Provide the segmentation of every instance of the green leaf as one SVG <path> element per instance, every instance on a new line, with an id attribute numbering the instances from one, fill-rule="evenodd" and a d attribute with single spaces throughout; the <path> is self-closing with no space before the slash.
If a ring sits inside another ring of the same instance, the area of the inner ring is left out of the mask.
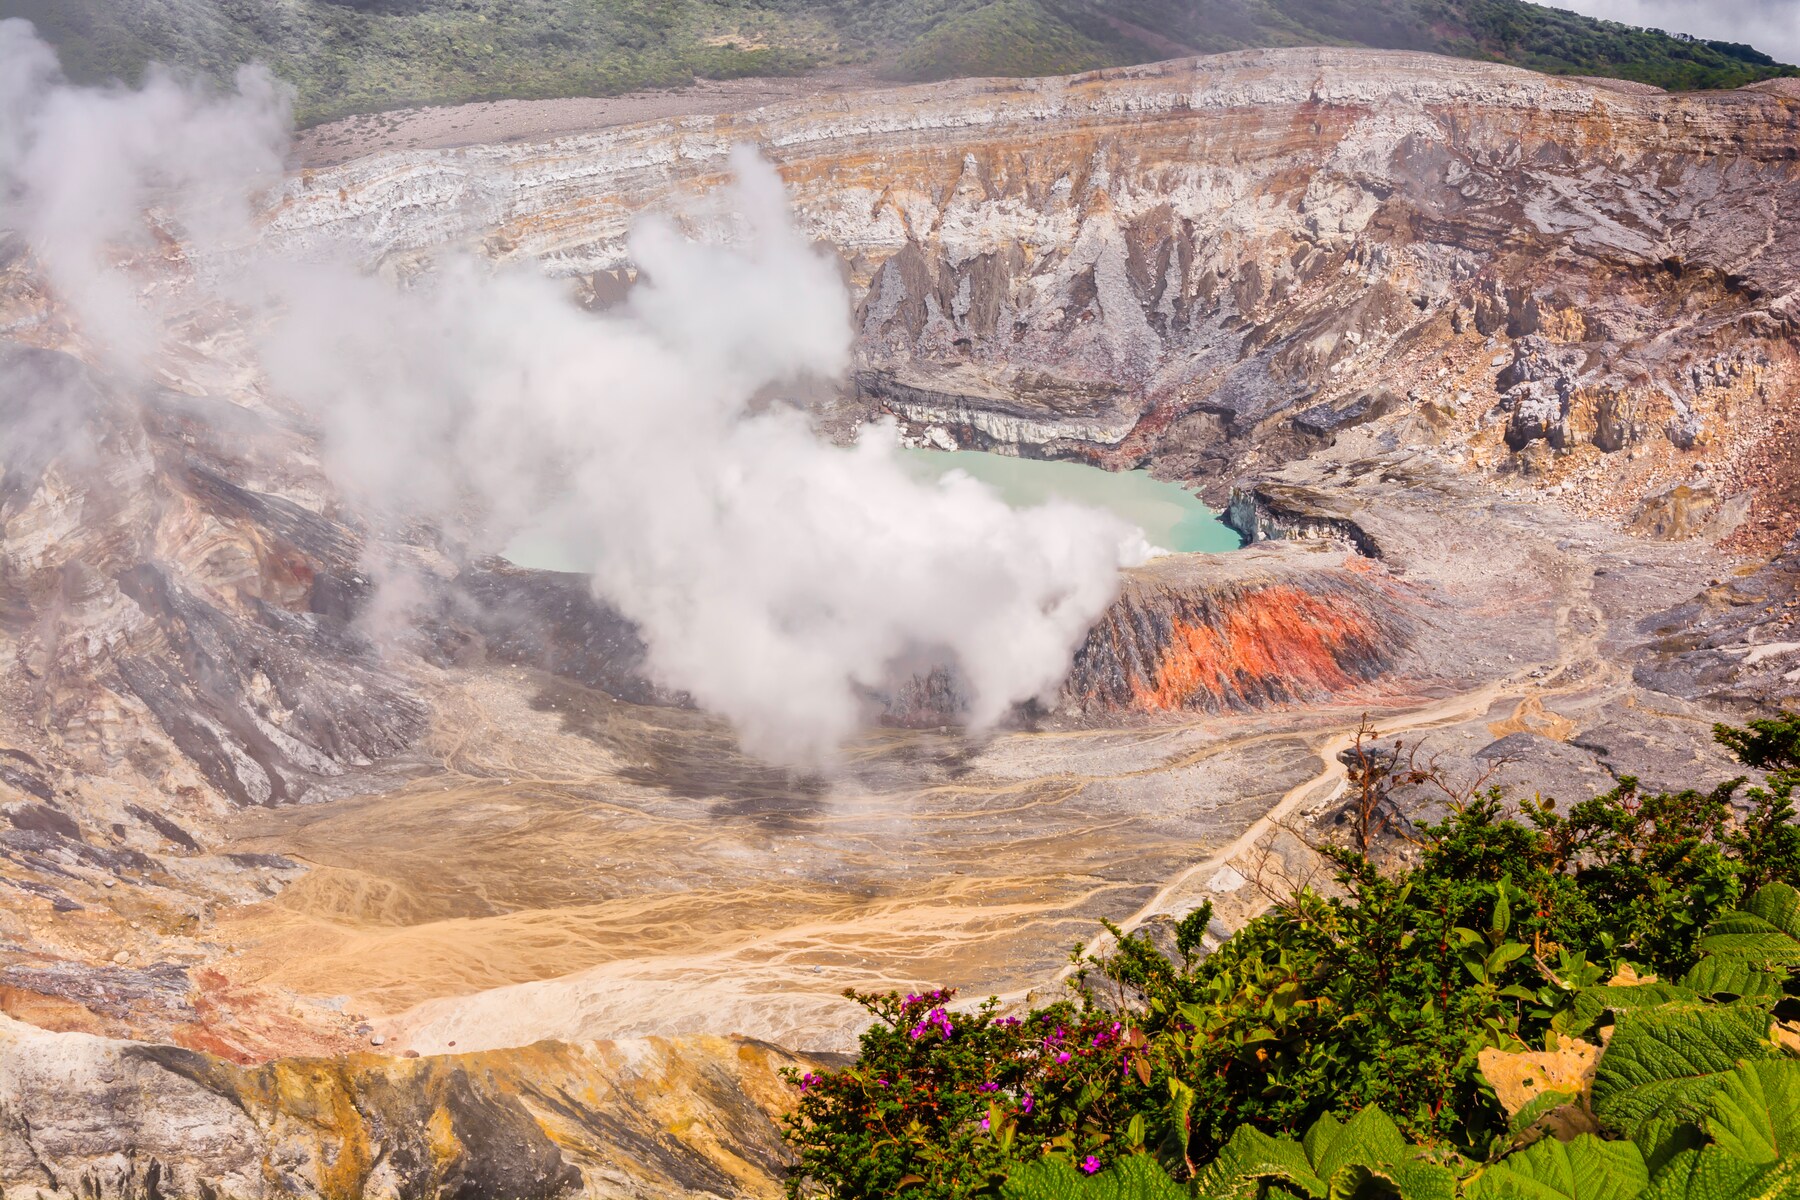
<path id="1" fill-rule="evenodd" d="M 1093 1200 L 1186 1200 L 1187 1190 L 1174 1182 L 1155 1160 L 1145 1155 L 1129 1155 L 1118 1160 L 1099 1175 L 1093 1177 L 1092 1183 L 1099 1184 L 1101 1188 L 1092 1193 Z M 1104 1191 L 1106 1180 L 1112 1183 L 1113 1191 Z"/>
<path id="2" fill-rule="evenodd" d="M 1689 1110 L 1673 1110 L 1647 1116 L 1633 1129 L 1632 1140 L 1644 1155 L 1647 1165 L 1654 1175 L 1666 1164 L 1682 1153 L 1700 1149 L 1705 1143 L 1704 1136 Z"/>
<path id="3" fill-rule="evenodd" d="M 1040 1159 L 1015 1168 L 1008 1176 L 1002 1186 L 1001 1195 L 1007 1200 L 1086 1200 L 1086 1181 L 1077 1170 L 1060 1160 Z"/>
<path id="4" fill-rule="evenodd" d="M 1634 1139 L 1654 1169 L 1669 1157 L 1679 1128 L 1703 1115 L 1713 1094 L 1723 1085 L 1723 1077 L 1741 1061 L 1771 1055 L 1768 1015 L 1758 1007 L 1741 1003 L 1729 1005 L 1676 1005 L 1624 1013 L 1599 1063 L 1592 1092 L 1594 1112 L 1603 1124 Z"/>
<path id="5" fill-rule="evenodd" d="M 1302 1142 L 1270 1136 L 1241 1125 L 1201 1182 L 1204 1191 L 1229 1194 L 1248 1181 L 1284 1183 L 1317 1200 L 1345 1200 L 1360 1194 L 1372 1178 L 1384 1180 L 1408 1200 L 1454 1200 L 1457 1178 L 1448 1168 L 1417 1161 L 1394 1122 L 1378 1108 L 1370 1105 L 1342 1124 L 1326 1114 L 1308 1130 Z"/>
<path id="6" fill-rule="evenodd" d="M 1351 1166 L 1341 1170 L 1331 1178 L 1327 1200 L 1355 1200 L 1359 1197 L 1385 1192 L 1375 1184 L 1377 1177 L 1370 1169 L 1360 1166 Z"/>
<path id="7" fill-rule="evenodd" d="M 1800 1159 L 1800 1063 L 1789 1060 L 1769 1060 L 1746 1063 L 1726 1077 L 1712 1099 L 1712 1111 L 1703 1125 L 1715 1149 L 1759 1165 L 1771 1165 L 1781 1161 Z"/>
<path id="8" fill-rule="evenodd" d="M 1725 914 L 1716 921 L 1699 943 L 1701 953 L 1742 960 L 1764 968 L 1790 968 L 1800 964 L 1800 892 L 1788 884 L 1772 883 L 1757 890 L 1739 910 Z"/>
<path id="9" fill-rule="evenodd" d="M 1680 981 L 1682 987 L 1703 998 L 1737 998 L 1778 1001 L 1782 993 L 1782 977 L 1745 960 L 1726 956 L 1709 955 L 1696 964 Z"/>
<path id="10" fill-rule="evenodd" d="M 1308 1163 L 1317 1162 L 1342 1132 L 1343 1124 L 1327 1112 L 1319 1117 L 1303 1136 L 1302 1144 Z"/>
<path id="11" fill-rule="evenodd" d="M 1800 1192 L 1800 1171 L 1793 1162 L 1763 1168 L 1725 1153 L 1713 1153 L 1688 1151 L 1675 1158 L 1656 1176 L 1652 1187 L 1643 1194 L 1643 1200 L 1793 1200 Z"/>
<path id="12" fill-rule="evenodd" d="M 1202 1179 L 1202 1190 L 1230 1193 L 1244 1182 L 1254 1180 L 1278 1180 L 1289 1184 L 1316 1200 L 1323 1200 L 1329 1190 L 1326 1181 L 1314 1170 L 1307 1148 L 1289 1138 L 1274 1138 L 1247 1125 L 1240 1125 Z M 1310 1142 L 1314 1131 L 1331 1118 L 1327 1115 L 1307 1133 Z"/>
<path id="13" fill-rule="evenodd" d="M 1495 949 L 1486 959 L 1485 966 L 1490 975 L 1497 974 L 1519 958 L 1529 952 L 1529 948 L 1522 943 L 1509 942 Z"/>
<path id="14" fill-rule="evenodd" d="M 1470 1200 L 1634 1200 L 1649 1185 L 1650 1174 L 1637 1147 L 1632 1142 L 1607 1142 L 1586 1133 L 1566 1143 L 1548 1137 L 1492 1166 L 1471 1181 L 1463 1194 Z"/>
<path id="15" fill-rule="evenodd" d="M 1405 1140 L 1392 1120 L 1376 1106 L 1368 1106 L 1326 1136 L 1315 1142 L 1309 1137 L 1309 1150 L 1317 1176 L 1327 1180 L 1344 1168 L 1351 1166 L 1376 1167 L 1401 1161 L 1409 1155 Z"/>
<path id="16" fill-rule="evenodd" d="M 1568 1031 L 1577 1034 L 1585 1033 L 1608 1012 L 1617 1016 L 1637 1010 L 1657 1007 L 1681 1001 L 1697 1000 L 1698 996 L 1684 987 L 1660 981 L 1652 983 L 1628 985 L 1603 985 L 1584 989 L 1576 997 L 1571 1007 Z"/>
<path id="17" fill-rule="evenodd" d="M 1703 1126 L 1712 1143 L 1673 1155 L 1655 1177 L 1654 1186 L 1642 1193 L 1646 1200 L 1770 1200 L 1800 1196 L 1800 1062 L 1771 1058 L 1748 1061 L 1714 1080 Z M 1583 1135 L 1562 1148 L 1548 1138 L 1484 1171 L 1466 1189 L 1467 1200 L 1558 1200 L 1598 1196 L 1621 1200 L 1638 1196 L 1645 1183 L 1644 1163 L 1631 1143 L 1605 1143 Z M 1652 1118 L 1668 1121 L 1672 1114 L 1660 1113 Z"/>
<path id="18" fill-rule="evenodd" d="M 1414 1161 L 1407 1161 L 1395 1165 L 1388 1171 L 1376 1171 L 1395 1185 L 1400 1195 L 1410 1200 L 1455 1200 L 1457 1192 L 1457 1176 L 1448 1167 Z"/>
<path id="19" fill-rule="evenodd" d="M 1153 1159 L 1145 1155 L 1128 1155 L 1117 1160 L 1092 1176 L 1086 1175 L 1062 1159 L 1041 1159 L 1015 1168 L 1002 1186 L 1001 1195 L 1007 1200 L 1186 1200 L 1187 1190 L 1173 1181 Z"/>

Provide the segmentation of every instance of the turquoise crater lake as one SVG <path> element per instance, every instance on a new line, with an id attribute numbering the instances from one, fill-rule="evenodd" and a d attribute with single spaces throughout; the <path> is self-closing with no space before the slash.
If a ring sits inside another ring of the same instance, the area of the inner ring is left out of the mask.
<path id="1" fill-rule="evenodd" d="M 1030 459 L 977 451 L 943 451 L 911 449 L 900 451 L 905 464 L 924 478 L 935 478 L 957 469 L 995 488 L 1010 506 L 1022 508 L 1060 499 L 1106 510 L 1140 529 L 1151 546 L 1173 552 L 1224 552 L 1241 548 L 1242 537 L 1222 520 L 1221 516 L 1179 485 L 1153 478 L 1146 470 L 1113 472 L 1079 463 Z"/>
<path id="2" fill-rule="evenodd" d="M 1155 479 L 1147 471 L 1112 472 L 1079 463 L 1029 459 L 985 452 L 906 449 L 899 451 L 901 463 L 922 480 L 934 480 L 957 470 L 993 487 L 1012 508 L 1026 508 L 1059 499 L 1107 511 L 1142 531 L 1148 545 L 1169 552 L 1221 552 L 1239 549 L 1243 540 L 1215 512 L 1179 485 Z M 519 567 L 566 572 L 590 571 L 593 564 L 542 530 L 526 529 L 503 550 L 503 557 Z"/>

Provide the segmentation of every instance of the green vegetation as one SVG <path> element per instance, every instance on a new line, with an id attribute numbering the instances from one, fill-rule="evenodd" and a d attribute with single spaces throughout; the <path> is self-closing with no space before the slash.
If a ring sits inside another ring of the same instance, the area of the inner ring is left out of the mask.
<path id="1" fill-rule="evenodd" d="M 1068 74 L 1138 58 L 1103 40 L 1096 40 L 1054 17 L 1036 0 L 999 0 L 948 16 L 910 40 L 897 60 L 896 74 L 903 79 L 938 79 L 966 77 Z"/>
<path id="2" fill-rule="evenodd" d="M 973 1011 L 952 1011 L 948 990 L 910 996 L 849 994 L 876 1018 L 852 1067 L 803 1077 L 787 1133 L 799 1157 L 792 1196 L 1103 1200 L 1255 1197 L 1629 1200 L 1800 1196 L 1800 837 L 1793 797 L 1800 780 L 1800 715 L 1714 732 L 1764 783 L 1735 779 L 1708 791 L 1647 794 L 1633 779 L 1564 813 L 1542 798 L 1510 811 L 1497 790 L 1466 790 L 1359 743 L 1352 760 L 1351 844 L 1322 848 L 1338 869 L 1331 893 L 1300 889 L 1205 954 L 1206 906 L 1176 924 L 1169 947 L 1112 928 L 1109 953 L 1077 952 L 1072 998 L 1013 1018 L 991 1000 Z M 1394 819 L 1394 789 L 1425 782 L 1456 796 L 1446 821 L 1410 831 L 1411 865 L 1379 870 L 1367 849 Z"/>
<path id="3" fill-rule="evenodd" d="M 77 81 L 137 80 L 148 62 L 160 62 L 213 78 L 226 78 L 241 64 L 261 60 L 296 88 L 301 122 L 405 106 L 487 99 L 611 95 L 639 88 L 681 85 L 702 78 L 792 74 L 822 64 L 838 53 L 831 28 L 798 6 L 706 0 L 70 0 L 0 0 L 0 17 L 25 16 L 58 48 L 67 73 Z"/>
<path id="4" fill-rule="evenodd" d="M 1563 73 L 1615 76 L 1677 89 L 1730 87 L 1794 71 L 1745 46 L 1671 36 L 1512 0 L 0 0 L 0 15 L 30 18 L 59 47 L 68 73 L 79 81 L 135 80 L 151 60 L 219 79 L 251 60 L 264 60 L 296 87 L 303 121 L 409 105 L 493 98 L 600 95 L 707 78 L 790 74 L 830 65 L 866 62 L 887 78 L 929 80 L 971 75 L 1052 73 L 1259 46 L 1353 45 L 1424 50 Z"/>

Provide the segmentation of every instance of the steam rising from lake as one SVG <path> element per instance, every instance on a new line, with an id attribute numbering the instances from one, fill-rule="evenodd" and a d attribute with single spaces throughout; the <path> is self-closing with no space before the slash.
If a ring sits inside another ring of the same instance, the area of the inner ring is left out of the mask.
<path id="1" fill-rule="evenodd" d="M 622 307 L 597 316 L 572 304 L 564 287 L 532 271 L 452 259 L 405 287 L 350 264 L 279 258 L 247 235 L 257 195 L 273 183 L 288 133 L 284 97 L 264 72 L 242 72 L 235 94 L 207 97 L 156 74 L 140 90 L 87 90 L 62 83 L 47 49 L 21 21 L 0 22 L 0 223 L 22 231 L 99 361 L 121 372 L 140 370 L 174 339 L 167 322 L 216 297 L 259 331 L 258 363 L 274 395 L 315 415 L 334 482 L 359 501 L 471 534 L 476 545 L 495 550 L 525 524 L 591 550 L 594 591 L 641 626 L 655 679 L 731 720 L 749 750 L 782 763 L 825 761 L 868 715 L 869 696 L 940 664 L 955 669 L 974 725 L 992 724 L 1015 703 L 1054 692 L 1080 639 L 1114 596 L 1126 524 L 1096 510 L 1058 501 L 1018 511 L 968 476 L 923 481 L 899 463 L 892 426 L 868 426 L 849 452 L 818 439 L 803 413 L 777 399 L 800 380 L 841 377 L 850 363 L 850 301 L 835 261 L 795 230 L 777 173 L 748 149 L 733 155 L 736 181 L 690 216 L 703 241 L 663 219 L 641 221 L 629 245 L 644 280 Z M 200 291 L 176 304 L 115 267 L 121 243 L 148 243 L 150 204 L 161 227 L 181 230 Z"/>

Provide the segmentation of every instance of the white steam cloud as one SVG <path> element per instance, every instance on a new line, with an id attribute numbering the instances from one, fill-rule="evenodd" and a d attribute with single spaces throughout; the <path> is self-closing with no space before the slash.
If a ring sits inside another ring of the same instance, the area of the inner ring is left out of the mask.
<path id="1" fill-rule="evenodd" d="M 123 256 L 151 247 L 144 211 L 152 201 L 195 246 L 214 246 L 242 240 L 252 227 L 255 193 L 279 181 L 290 128 L 288 100 L 266 70 L 240 69 L 235 94 L 207 96 L 152 67 L 140 90 L 77 88 L 62 84 L 54 53 L 23 20 L 0 20 L 0 227 L 23 232 L 63 300 L 77 313 L 91 349 L 111 366 L 127 369 L 154 346 L 158 313 L 133 280 L 115 268 Z"/>
<path id="2" fill-rule="evenodd" d="M 730 236 L 712 243 L 687 239 L 668 221 L 642 221 L 629 244 L 643 280 L 620 309 L 593 315 L 572 304 L 564 287 L 531 272 L 453 260 L 405 288 L 348 265 L 289 262 L 245 246 L 256 195 L 276 177 L 285 147 L 286 108 L 265 73 L 245 72 L 234 95 L 203 97 L 159 75 L 137 91 L 80 89 L 62 83 L 49 53 L 22 22 L 0 22 L 0 224 L 23 231 L 96 353 L 125 364 L 160 338 L 154 302 L 114 267 L 121 245 L 142 236 L 147 203 L 176 219 L 192 263 L 230 260 L 215 287 L 262 328 L 261 365 L 274 392 L 319 414 L 331 471 L 349 495 L 453 526 L 473 515 L 490 548 L 526 525 L 590 550 L 595 592 L 641 626 L 655 678 L 732 721 L 749 751 L 795 765 L 825 761 L 867 716 L 869 698 L 934 665 L 955 670 L 974 726 L 991 725 L 1015 703 L 1055 691 L 1082 636 L 1114 596 L 1121 548 L 1133 532 L 1113 517 L 1068 503 L 1016 511 L 968 477 L 921 482 L 899 464 L 892 426 L 870 425 L 850 449 L 826 444 L 780 395 L 789 384 L 843 375 L 850 358 L 849 300 L 835 263 L 794 229 L 777 173 L 748 150 L 735 155 L 736 183 L 713 201 Z"/>

